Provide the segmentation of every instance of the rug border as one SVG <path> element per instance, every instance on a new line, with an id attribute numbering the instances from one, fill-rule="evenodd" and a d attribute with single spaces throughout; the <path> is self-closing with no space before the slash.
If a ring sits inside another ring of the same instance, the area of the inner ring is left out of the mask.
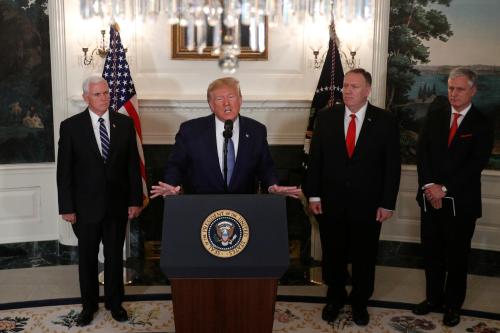
<path id="1" fill-rule="evenodd" d="M 80 301 L 80 297 L 74 297 L 72 298 L 64 298 L 15 302 L 0 304 L 0 311 L 20 309 L 25 308 L 50 306 L 67 305 L 75 304 L 79 305 Z M 155 293 L 151 294 L 142 294 L 124 295 L 124 302 L 139 301 L 148 301 L 171 300 L 172 298 L 171 293 Z M 319 303 L 317 304 L 326 303 L 326 297 L 316 296 L 279 295 L 277 297 L 277 301 L 286 302 Z M 369 306 L 385 308 L 411 310 L 415 304 L 400 302 L 370 300 L 367 305 Z M 500 313 L 496 313 L 472 310 L 462 309 L 461 314 L 467 316 L 487 319 L 498 320 L 500 321 Z M 100 296 L 99 302 L 104 303 L 104 297 Z"/>

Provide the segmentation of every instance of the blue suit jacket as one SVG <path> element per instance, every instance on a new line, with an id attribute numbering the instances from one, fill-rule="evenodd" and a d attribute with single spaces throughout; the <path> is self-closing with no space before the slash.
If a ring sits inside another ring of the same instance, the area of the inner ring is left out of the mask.
<path id="1" fill-rule="evenodd" d="M 257 182 L 260 181 L 262 189 L 266 190 L 270 185 L 277 184 L 277 178 L 267 141 L 267 131 L 264 125 L 252 119 L 240 115 L 239 119 L 240 125 L 238 150 L 234 169 L 227 192 L 225 192 L 224 181 L 218 158 L 215 131 L 215 117 L 213 114 L 208 116 L 187 121 L 182 123 L 176 137 L 175 144 L 167 162 L 164 180 L 171 185 L 182 185 L 185 193 L 194 194 L 214 194 L 225 193 L 246 194 L 255 193 L 257 188 Z"/>

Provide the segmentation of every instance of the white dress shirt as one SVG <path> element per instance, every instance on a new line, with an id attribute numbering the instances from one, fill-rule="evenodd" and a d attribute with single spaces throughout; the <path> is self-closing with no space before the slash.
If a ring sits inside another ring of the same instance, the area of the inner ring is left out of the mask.
<path id="1" fill-rule="evenodd" d="M 471 108 L 472 104 L 469 104 L 465 109 L 460 112 L 456 111 L 453 107 L 451 108 L 452 114 L 456 113 L 460 113 L 462 116 L 457 119 L 457 130 L 467 113 Z M 454 116 L 450 117 L 450 128 L 451 128 L 453 121 Z"/>
<path id="2" fill-rule="evenodd" d="M 224 139 L 223 135 L 224 129 L 224 121 L 219 120 L 216 116 L 215 119 L 216 139 L 218 156 L 221 172 L 223 175 L 223 159 L 224 161 L 223 153 L 223 149 Z M 239 137 L 239 116 L 233 123 L 233 132 L 232 139 L 234 147 L 235 157 L 235 162 L 237 158 L 238 149 Z"/>
<path id="3" fill-rule="evenodd" d="M 100 127 L 99 118 L 103 118 L 104 120 L 104 124 L 106 128 L 108 135 L 108 137 L 111 141 L 110 130 L 109 111 L 107 111 L 100 117 L 96 114 L 89 108 L 89 111 L 91 118 L 92 125 L 97 144 L 98 144 L 99 152 L 100 150 L 102 156 L 102 151 L 100 133 Z"/>
<path id="4" fill-rule="evenodd" d="M 344 136 L 346 137 L 347 135 L 348 127 L 351 120 L 351 115 L 355 115 L 356 127 L 356 132 L 355 143 L 358 143 L 357 142 L 363 122 L 365 118 L 368 103 L 366 103 L 355 113 L 353 113 L 347 106 L 345 107 L 344 122 Z"/>

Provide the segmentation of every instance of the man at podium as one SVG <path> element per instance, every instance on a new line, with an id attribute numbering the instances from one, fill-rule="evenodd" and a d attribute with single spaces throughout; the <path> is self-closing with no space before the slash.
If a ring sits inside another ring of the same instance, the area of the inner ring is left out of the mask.
<path id="1" fill-rule="evenodd" d="M 262 189 L 271 193 L 297 198 L 301 192 L 299 188 L 292 186 L 279 186 L 273 162 L 268 147 L 266 127 L 259 122 L 239 114 L 242 103 L 242 98 L 239 81 L 229 76 L 212 81 L 207 90 L 207 98 L 212 114 L 182 123 L 176 137 L 174 146 L 167 163 L 164 176 L 164 182 L 160 181 L 157 185 L 152 186 L 151 197 L 174 195 L 182 193 L 193 194 L 247 194 L 256 193 L 259 182 Z"/>

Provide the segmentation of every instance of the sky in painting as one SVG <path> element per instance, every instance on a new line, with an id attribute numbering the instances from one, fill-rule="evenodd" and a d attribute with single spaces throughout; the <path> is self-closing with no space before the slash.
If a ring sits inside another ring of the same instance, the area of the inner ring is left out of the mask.
<path id="1" fill-rule="evenodd" d="M 430 47 L 430 61 L 427 65 L 471 65 L 475 64 L 500 66 L 500 0 L 452 0 L 449 7 L 434 5 L 433 8 L 442 11 L 447 17 L 454 35 L 445 43 L 438 40 L 433 40 L 425 43 L 425 45 Z"/>

